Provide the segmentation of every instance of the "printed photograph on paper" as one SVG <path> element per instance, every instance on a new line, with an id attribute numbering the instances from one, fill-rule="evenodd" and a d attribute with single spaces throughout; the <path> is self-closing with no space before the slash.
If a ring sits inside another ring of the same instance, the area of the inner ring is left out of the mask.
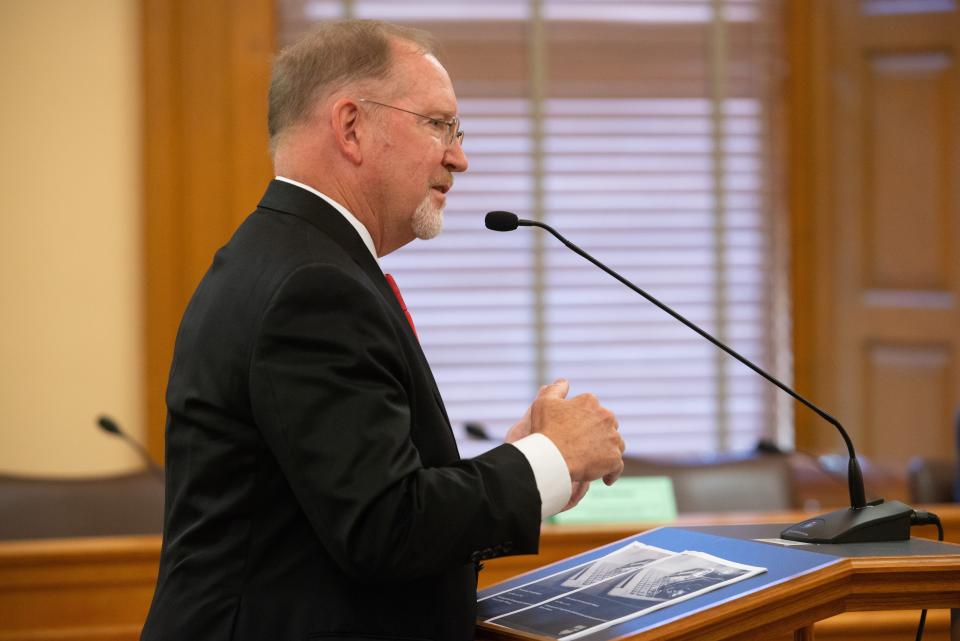
<path id="1" fill-rule="evenodd" d="M 478 618 L 485 620 L 519 610 L 548 600 L 567 593 L 574 589 L 582 588 L 614 577 L 626 575 L 654 561 L 674 555 L 673 552 L 636 542 L 632 543 L 594 561 L 558 573 L 507 591 L 488 596 L 478 601 Z"/>
<path id="2" fill-rule="evenodd" d="M 492 618 L 489 622 L 511 628 L 571 641 L 611 626 L 675 604 L 702 594 L 751 577 L 766 571 L 766 569 L 732 562 L 698 552 L 673 553 L 622 574 L 564 593 L 550 600 Z"/>
<path id="3" fill-rule="evenodd" d="M 731 565 L 728 562 L 689 552 L 668 558 L 642 572 L 638 572 L 618 583 L 608 592 L 610 596 L 655 603 L 677 600 L 695 593 L 703 592 L 742 576 L 749 571 L 744 567 Z"/>

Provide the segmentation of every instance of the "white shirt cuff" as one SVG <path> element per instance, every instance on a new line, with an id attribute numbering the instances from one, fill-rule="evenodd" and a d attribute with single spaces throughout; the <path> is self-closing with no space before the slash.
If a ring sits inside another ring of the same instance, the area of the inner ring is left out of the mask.
<path id="1" fill-rule="evenodd" d="M 572 492 L 572 484 L 568 468 L 560 451 L 548 436 L 535 432 L 512 443 L 527 459 L 533 471 L 536 483 L 541 499 L 541 518 L 545 519 L 560 512 L 570 499 Z"/>

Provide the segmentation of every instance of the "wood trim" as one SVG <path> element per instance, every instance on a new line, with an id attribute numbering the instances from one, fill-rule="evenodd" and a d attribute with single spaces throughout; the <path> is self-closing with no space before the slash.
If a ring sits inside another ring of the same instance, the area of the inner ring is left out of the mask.
<path id="1" fill-rule="evenodd" d="M 226 240 L 243 216 L 254 208 L 262 190 L 272 174 L 267 150 L 266 101 L 270 64 L 275 48 L 275 4 L 273 0 L 210 0 L 198 3 L 185 0 L 141 0 L 143 85 L 144 257 L 144 330 L 147 445 L 152 455 L 162 461 L 165 412 L 164 396 L 176 330 L 186 302 L 216 251 Z"/>
<path id="2" fill-rule="evenodd" d="M 180 280 L 177 265 L 168 259 L 179 254 L 174 233 L 177 221 L 167 219 L 180 211 L 177 195 L 179 191 L 175 159 L 179 156 L 178 139 L 174 134 L 179 128 L 179 120 L 177 92 L 180 84 L 174 63 L 175 19 L 172 3 L 168 5 L 161 0 L 144 0 L 142 4 L 143 82 L 144 239 L 144 310 L 145 370 L 144 375 L 147 428 L 146 440 L 148 449 L 157 460 L 163 460 L 163 394 L 166 378 L 161 363 L 169 363 L 175 325 L 170 324 L 170 311 L 177 306 L 177 284 Z"/>
<path id="3" fill-rule="evenodd" d="M 112 537 L 0 542 L 0 641 L 134 641 L 138 638 L 150 603 L 157 574 L 160 540 L 158 536 Z"/>
<path id="4" fill-rule="evenodd" d="M 821 100 L 819 84 L 825 72 L 824 60 L 826 43 L 823 26 L 824 7 L 820 1 L 790 0 L 785 13 L 786 23 L 788 78 L 786 85 L 787 96 L 783 103 L 787 111 L 788 171 L 787 199 L 790 223 L 790 281 L 791 285 L 794 379 L 795 388 L 817 404 L 827 404 L 827 399 L 819 398 L 817 392 L 826 386 L 816 383 L 822 372 L 816 366 L 817 326 L 816 322 L 818 255 L 823 251 L 817 241 L 816 228 L 817 212 L 822 205 L 824 169 L 820 167 L 819 134 L 823 125 L 818 106 Z M 826 428 L 822 420 L 804 407 L 795 404 L 795 443 L 798 450 L 812 452 L 817 450 L 817 444 L 823 442 L 820 432 Z"/>

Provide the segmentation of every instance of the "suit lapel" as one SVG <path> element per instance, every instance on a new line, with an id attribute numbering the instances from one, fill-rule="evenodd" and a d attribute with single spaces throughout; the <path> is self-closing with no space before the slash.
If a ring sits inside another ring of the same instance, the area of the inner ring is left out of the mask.
<path id="1" fill-rule="evenodd" d="M 386 280 L 382 270 L 357 232 L 343 216 L 327 202 L 308 191 L 284 181 L 272 180 L 259 204 L 259 208 L 295 216 L 304 220 L 320 230 L 341 246 L 360 268 L 401 321 L 428 377 L 436 401 L 449 426 L 449 418 L 428 362 L 417 337 L 410 326 L 398 301 Z"/>

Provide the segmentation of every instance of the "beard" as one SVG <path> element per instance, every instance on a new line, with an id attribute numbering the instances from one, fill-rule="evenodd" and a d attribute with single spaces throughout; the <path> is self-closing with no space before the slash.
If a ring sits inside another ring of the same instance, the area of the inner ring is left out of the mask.
<path id="1" fill-rule="evenodd" d="M 444 210 L 442 206 L 435 206 L 432 202 L 432 194 L 428 193 L 424 199 L 414 212 L 411 221 L 412 230 L 416 238 L 423 240 L 429 240 L 439 235 L 443 227 L 443 214 Z"/>

